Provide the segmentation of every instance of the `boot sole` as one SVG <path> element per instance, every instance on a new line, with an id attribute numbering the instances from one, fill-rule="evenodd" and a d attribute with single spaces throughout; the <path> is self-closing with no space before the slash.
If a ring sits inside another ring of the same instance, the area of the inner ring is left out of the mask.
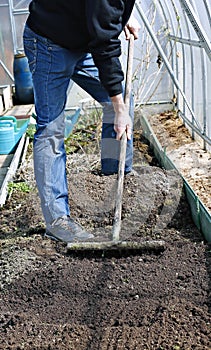
<path id="1" fill-rule="evenodd" d="M 80 241 L 86 241 L 91 239 L 94 238 L 94 235 L 91 236 L 93 237 L 79 238 L 77 236 L 73 238 L 71 239 L 73 240 L 68 240 L 68 241 L 57 237 L 53 235 L 49 232 L 46 231 L 44 235 L 44 237 L 49 238 L 55 241 L 59 242 L 70 243 Z"/>

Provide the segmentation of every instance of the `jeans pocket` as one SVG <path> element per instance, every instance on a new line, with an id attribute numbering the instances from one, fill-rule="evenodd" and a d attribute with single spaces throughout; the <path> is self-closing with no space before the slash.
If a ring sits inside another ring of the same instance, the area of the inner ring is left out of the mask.
<path id="1" fill-rule="evenodd" d="M 33 33 L 28 27 L 25 27 L 23 37 L 23 42 L 25 54 L 28 60 L 29 66 L 29 68 L 32 74 L 35 72 L 36 66 L 37 47 L 37 39 L 33 36 L 32 32 Z"/>

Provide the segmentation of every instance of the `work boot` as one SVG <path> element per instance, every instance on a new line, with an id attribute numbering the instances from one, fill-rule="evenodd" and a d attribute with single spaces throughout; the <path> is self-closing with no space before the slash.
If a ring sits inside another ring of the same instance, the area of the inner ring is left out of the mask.
<path id="1" fill-rule="evenodd" d="M 90 239 L 94 237 L 94 235 L 85 231 L 79 224 L 75 222 L 68 216 L 63 216 L 54 220 L 51 224 L 47 224 L 47 226 L 45 236 L 54 240 L 68 243 L 69 242 L 85 241 Z"/>

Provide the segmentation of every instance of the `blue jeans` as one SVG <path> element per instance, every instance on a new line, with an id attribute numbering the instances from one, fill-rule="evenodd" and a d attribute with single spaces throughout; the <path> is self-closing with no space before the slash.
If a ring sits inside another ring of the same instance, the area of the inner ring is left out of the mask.
<path id="1" fill-rule="evenodd" d="M 64 112 L 67 97 L 66 95 L 70 80 L 71 79 L 87 92 L 103 106 L 103 118 L 101 152 L 101 159 L 102 173 L 107 174 L 118 173 L 119 143 L 115 138 L 116 134 L 113 127 L 114 115 L 113 107 L 108 94 L 100 82 L 98 76 L 98 71 L 94 64 L 91 55 L 80 51 L 71 51 L 61 47 L 50 40 L 35 33 L 26 25 L 24 31 L 23 39 L 25 53 L 28 59 L 30 70 L 32 74 L 35 104 L 35 109 L 37 117 L 36 132 L 34 138 L 34 167 L 35 177 L 41 201 L 42 210 L 46 223 L 50 223 L 55 219 L 63 215 L 69 215 L 70 211 L 68 203 L 68 190 L 66 174 L 66 156 L 64 144 L 65 121 Z M 127 144 L 127 148 L 125 172 L 129 172 L 132 170 L 133 148 L 132 138 Z M 130 115 L 133 120 L 133 104 L 131 99 Z"/>

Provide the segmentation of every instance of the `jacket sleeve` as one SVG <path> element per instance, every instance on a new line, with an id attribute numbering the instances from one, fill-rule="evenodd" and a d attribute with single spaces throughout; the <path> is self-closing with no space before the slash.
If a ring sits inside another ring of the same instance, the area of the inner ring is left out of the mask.
<path id="1" fill-rule="evenodd" d="M 124 14 L 126 0 L 87 0 L 86 3 L 87 24 L 89 33 L 91 40 L 90 39 L 89 49 L 92 54 L 95 63 L 99 71 L 99 76 L 102 83 L 108 92 L 110 96 L 114 96 L 122 92 L 122 83 L 124 76 L 119 58 L 121 54 L 121 43 L 119 36 L 123 28 L 123 21 L 122 21 Z"/>

